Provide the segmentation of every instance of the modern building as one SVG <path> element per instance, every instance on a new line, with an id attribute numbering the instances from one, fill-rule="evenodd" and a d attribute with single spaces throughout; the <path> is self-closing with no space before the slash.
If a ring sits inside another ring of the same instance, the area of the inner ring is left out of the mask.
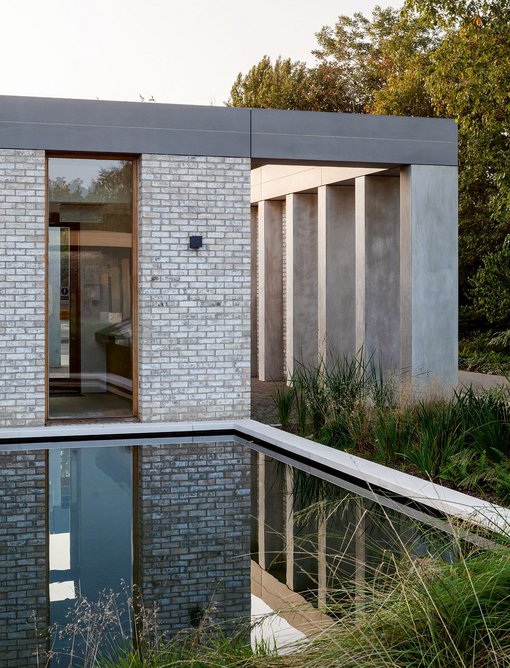
<path id="1" fill-rule="evenodd" d="M 172 632 L 189 624 L 214 597 L 224 618 L 249 613 L 250 454 L 235 436 L 234 422 L 250 417 L 250 378 L 282 379 L 297 362 L 316 363 L 320 356 L 354 355 L 361 347 L 418 392 L 432 383 L 457 384 L 457 134 L 454 122 L 446 120 L 0 96 L 0 596 L 0 654 L 6 666 L 34 666 L 34 615 L 40 629 L 61 620 L 79 593 L 93 598 L 105 587 L 118 589 L 120 580 L 139 585 L 147 605 L 160 604 L 162 625 Z"/>

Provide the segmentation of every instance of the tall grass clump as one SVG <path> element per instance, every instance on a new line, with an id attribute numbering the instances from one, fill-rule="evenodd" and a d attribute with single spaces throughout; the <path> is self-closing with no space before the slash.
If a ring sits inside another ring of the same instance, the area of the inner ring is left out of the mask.
<path id="1" fill-rule="evenodd" d="M 327 365 L 322 362 L 313 367 L 297 366 L 288 383 L 275 399 L 278 416 L 283 428 L 308 438 L 441 483 L 503 503 L 510 503 L 510 390 L 508 386 L 477 391 L 471 388 L 457 390 L 450 396 L 432 396 L 412 402 L 400 400 L 397 395 L 395 378 L 386 378 L 373 357 L 366 361 L 361 350 L 355 358 L 340 358 Z"/>
<path id="2" fill-rule="evenodd" d="M 320 626 L 307 640 L 286 648 L 286 654 L 278 655 L 271 646 L 250 648 L 250 620 L 232 620 L 226 625 L 218 623 L 218 611 L 213 603 L 197 617 L 195 625 L 170 638 L 161 629 L 159 610 L 144 606 L 141 596 L 125 598 L 107 591 L 96 605 L 79 598 L 65 628 L 52 630 L 70 641 L 65 655 L 53 654 L 54 664 L 75 668 L 467 668 L 507 668 L 510 664 L 510 552 L 505 538 L 493 536 L 481 542 L 469 532 L 473 527 L 453 523 L 416 521 L 397 508 L 387 508 L 373 499 L 363 499 L 322 480 L 318 486 L 304 490 L 308 496 L 295 515 L 294 551 L 303 549 L 294 566 L 306 568 L 310 557 L 317 559 L 318 525 L 324 527 L 327 571 L 327 591 L 322 592 L 321 609 L 331 622 Z M 134 638 L 125 633 L 128 627 L 134 629 Z M 306 571 L 308 582 L 314 576 Z M 293 493 L 299 494 L 299 484 Z"/>
<path id="3" fill-rule="evenodd" d="M 294 652 L 286 656 L 262 658 L 256 663 L 257 667 L 308 668 L 336 667 L 341 668 L 491 668 L 510 666 L 510 552 L 505 538 L 494 535 L 482 543 L 471 532 L 474 527 L 450 523 L 446 520 L 429 526 L 371 501 L 353 496 L 331 486 L 317 491 L 315 507 L 309 506 L 296 517 L 297 523 L 312 527 L 308 542 L 316 541 L 314 525 L 327 524 L 327 545 L 336 546 L 327 553 L 329 587 L 322 610 L 331 616 L 331 624 L 324 626 L 305 644 L 296 645 Z M 295 542 L 294 550 L 308 547 L 307 540 Z M 316 550 L 312 544 L 312 551 L 303 553 L 303 563 Z M 361 551 L 355 544 L 360 540 L 364 547 Z"/>
<path id="4" fill-rule="evenodd" d="M 345 615 L 299 652 L 261 665 L 291 668 L 321 668 L 325 666 L 343 668 L 501 668 L 510 666 L 510 555 L 506 549 L 467 556 L 457 563 L 450 564 L 430 559 L 405 560 L 398 564 L 389 579 L 372 588 L 362 609 Z"/>
<path id="5" fill-rule="evenodd" d="M 395 395 L 393 383 L 384 378 L 379 367 L 371 357 L 366 362 L 361 351 L 355 358 L 340 358 L 327 365 L 322 361 L 316 366 L 308 367 L 298 363 L 286 387 L 278 389 L 274 398 L 279 420 L 282 425 L 303 435 L 312 435 L 323 440 L 328 440 L 328 433 L 333 441 L 345 434 L 345 439 L 354 438 L 359 433 L 362 440 L 363 413 L 366 405 L 374 406 L 382 409 L 395 403 Z"/>
<path id="6" fill-rule="evenodd" d="M 97 658 L 95 663 L 72 663 L 67 665 L 101 668 L 239 668 L 426 668 L 506 668 L 510 663 L 510 554 L 506 548 L 468 555 L 455 564 L 431 559 L 405 559 L 396 565 L 393 573 L 370 588 L 361 609 L 346 608 L 345 613 L 308 643 L 285 655 L 253 653 L 241 634 L 232 639 L 212 631 L 208 634 L 186 635 L 163 644 L 149 655 L 136 651 L 125 651 L 115 658 Z"/>

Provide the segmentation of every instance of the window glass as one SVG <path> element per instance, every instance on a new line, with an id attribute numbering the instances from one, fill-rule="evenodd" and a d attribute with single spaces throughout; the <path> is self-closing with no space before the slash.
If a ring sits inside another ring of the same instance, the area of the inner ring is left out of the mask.
<path id="1" fill-rule="evenodd" d="M 48 302 L 49 418 L 84 418 L 133 416 L 133 340 L 132 315 L 133 181 L 133 162 L 129 160 L 50 158 L 48 162 L 48 199 L 49 221 L 48 248 Z"/>

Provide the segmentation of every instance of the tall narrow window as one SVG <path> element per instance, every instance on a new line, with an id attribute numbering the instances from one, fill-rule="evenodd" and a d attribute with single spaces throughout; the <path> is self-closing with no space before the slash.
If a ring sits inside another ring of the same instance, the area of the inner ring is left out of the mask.
<path id="1" fill-rule="evenodd" d="M 49 222 L 48 291 L 49 418 L 111 418 L 133 416 L 133 271 L 133 160 L 124 160 L 53 157 L 48 159 L 48 200 Z"/>

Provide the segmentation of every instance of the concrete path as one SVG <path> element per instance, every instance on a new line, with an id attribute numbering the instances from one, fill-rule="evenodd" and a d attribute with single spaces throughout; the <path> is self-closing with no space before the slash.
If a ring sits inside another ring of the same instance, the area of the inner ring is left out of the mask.
<path id="1" fill-rule="evenodd" d="M 285 381 L 261 381 L 253 377 L 251 387 L 252 391 L 251 398 L 251 418 L 267 424 L 274 424 L 278 422 L 275 403 L 273 398 L 276 387 L 285 385 Z"/>
<path id="2" fill-rule="evenodd" d="M 509 380 L 503 376 L 465 371 L 459 370 L 459 386 L 467 387 L 471 386 L 475 389 L 491 388 L 509 384 Z"/>

